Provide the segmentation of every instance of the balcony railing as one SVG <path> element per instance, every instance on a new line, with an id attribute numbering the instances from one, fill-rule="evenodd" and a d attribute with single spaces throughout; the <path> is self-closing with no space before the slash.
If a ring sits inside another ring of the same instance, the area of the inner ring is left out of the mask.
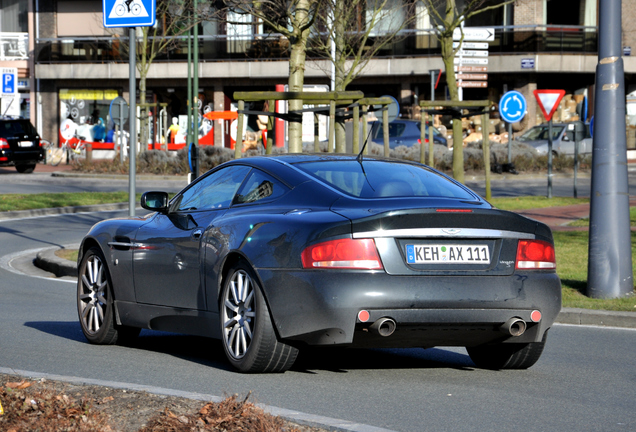
<path id="1" fill-rule="evenodd" d="M 598 36 L 596 27 L 566 26 L 507 26 L 495 28 L 495 40 L 489 43 L 489 51 L 491 55 L 504 54 L 557 53 L 597 54 Z M 200 36 L 198 40 L 200 61 L 255 61 L 284 60 L 289 58 L 289 41 L 280 34 L 256 34 L 237 37 L 223 35 L 213 36 Z M 127 38 L 108 37 L 98 38 L 75 37 L 71 38 L 38 39 L 36 45 L 36 63 L 101 62 L 128 62 L 127 48 L 128 42 Z M 395 41 L 387 45 L 377 54 L 378 58 L 433 56 L 439 56 L 441 52 L 439 41 L 435 30 L 403 30 Z M 157 55 L 155 61 L 187 61 L 187 37 L 173 37 L 165 49 Z M 309 49 L 307 57 L 314 58 L 318 56 Z"/>
<path id="2" fill-rule="evenodd" d="M 0 32 L 0 61 L 10 60 L 8 61 L 17 60 L 28 60 L 28 33 L 16 33 Z"/>

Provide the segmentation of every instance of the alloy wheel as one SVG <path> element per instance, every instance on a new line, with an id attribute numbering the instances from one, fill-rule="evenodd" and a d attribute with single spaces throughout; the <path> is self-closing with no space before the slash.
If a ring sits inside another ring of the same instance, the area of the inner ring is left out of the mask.
<path id="1" fill-rule="evenodd" d="M 84 267 L 84 271 L 81 277 L 81 289 L 79 297 L 80 303 L 80 316 L 84 328 L 86 332 L 92 335 L 96 334 L 100 329 L 104 323 L 108 303 L 107 300 L 107 291 L 108 281 L 104 269 L 104 264 L 97 255 L 93 255 L 87 259 Z"/>
<path id="2" fill-rule="evenodd" d="M 240 269 L 233 274 L 228 287 L 224 292 L 223 303 L 223 334 L 224 342 L 229 353 L 233 358 L 238 359 L 243 358 L 247 352 L 253 339 L 256 315 L 256 311 L 254 307 L 254 285 L 252 279 L 244 270 Z"/>

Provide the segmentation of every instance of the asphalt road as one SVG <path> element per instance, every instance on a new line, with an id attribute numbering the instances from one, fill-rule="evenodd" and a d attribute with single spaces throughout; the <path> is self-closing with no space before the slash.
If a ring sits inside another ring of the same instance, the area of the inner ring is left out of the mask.
<path id="1" fill-rule="evenodd" d="M 557 325 L 551 330 L 546 349 L 539 363 L 527 371 L 488 371 L 476 369 L 463 349 L 353 350 L 314 350 L 304 353 L 290 372 L 273 375 L 242 375 L 232 371 L 224 359 L 220 343 L 209 339 L 144 331 L 134 347 L 92 346 L 85 341 L 77 321 L 74 283 L 19 274 L 12 266 L 28 265 L 32 252 L 20 259 L 22 252 L 39 248 L 77 243 L 92 224 L 104 217 L 121 216 L 127 212 L 113 212 L 106 214 L 76 214 L 20 220 L 0 221 L 0 368 L 49 373 L 66 376 L 153 386 L 174 390 L 223 396 L 252 391 L 258 403 L 348 421 L 349 430 L 372 430 L 365 426 L 351 427 L 357 423 L 397 431 L 636 431 L 636 412 L 634 403 L 636 330 Z"/>

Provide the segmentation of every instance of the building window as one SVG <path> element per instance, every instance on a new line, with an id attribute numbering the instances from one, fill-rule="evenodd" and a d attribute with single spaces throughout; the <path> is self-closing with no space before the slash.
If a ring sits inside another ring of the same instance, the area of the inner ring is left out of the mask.
<path id="1" fill-rule="evenodd" d="M 7 32 L 14 33 L 18 32 L 23 33 L 28 33 L 28 2 L 21 0 L 0 0 L 0 32 Z"/>

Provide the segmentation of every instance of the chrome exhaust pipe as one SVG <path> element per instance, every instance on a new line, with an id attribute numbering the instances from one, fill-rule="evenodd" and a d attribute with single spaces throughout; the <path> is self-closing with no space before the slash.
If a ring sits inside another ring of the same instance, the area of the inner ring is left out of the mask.
<path id="1" fill-rule="evenodd" d="M 506 322 L 500 326 L 500 331 L 508 335 L 513 336 L 521 336 L 525 331 L 527 327 L 526 323 L 521 319 L 517 317 L 513 317 Z"/>
<path id="2" fill-rule="evenodd" d="M 395 321 L 391 318 L 383 317 L 374 322 L 369 328 L 371 332 L 372 332 L 383 337 L 387 337 L 391 335 L 395 332 L 397 326 Z"/>

